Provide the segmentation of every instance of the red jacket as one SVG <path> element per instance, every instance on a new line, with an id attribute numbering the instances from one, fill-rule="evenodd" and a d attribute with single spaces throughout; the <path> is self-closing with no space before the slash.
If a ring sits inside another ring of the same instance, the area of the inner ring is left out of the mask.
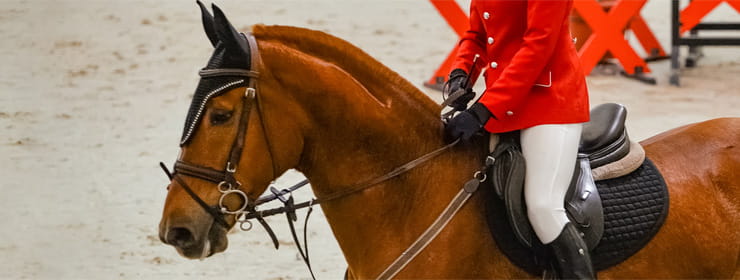
<path id="1" fill-rule="evenodd" d="M 489 66 L 485 73 L 486 89 L 479 101 L 495 115 L 484 126 L 487 131 L 495 133 L 517 130 L 543 124 L 581 123 L 589 120 L 589 109 L 587 88 L 585 80 L 569 29 L 569 16 L 573 0 L 472 0 L 470 11 L 470 29 L 462 37 L 456 60 L 452 69 L 461 68 L 470 74 L 473 57 L 477 54 L 481 55 L 473 73 L 480 73 L 480 67 Z M 474 74 L 473 81 L 477 79 Z"/>

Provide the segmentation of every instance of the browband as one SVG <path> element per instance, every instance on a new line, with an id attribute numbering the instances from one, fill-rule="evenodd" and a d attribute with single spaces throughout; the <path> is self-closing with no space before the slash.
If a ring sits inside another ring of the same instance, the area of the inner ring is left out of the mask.
<path id="1" fill-rule="evenodd" d="M 203 78 L 217 77 L 228 76 L 238 76 L 252 78 L 258 78 L 260 73 L 256 71 L 234 68 L 222 68 L 218 69 L 201 69 L 198 74 Z"/>

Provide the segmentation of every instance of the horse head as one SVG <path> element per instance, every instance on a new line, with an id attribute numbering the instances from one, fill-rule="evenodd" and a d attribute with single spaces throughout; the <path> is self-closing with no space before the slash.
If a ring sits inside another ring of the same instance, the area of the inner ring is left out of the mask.
<path id="1" fill-rule="evenodd" d="M 318 199 L 342 191 L 344 187 L 381 175 L 428 152 L 444 146 L 438 105 L 409 83 L 355 46 L 322 32 L 290 27 L 255 25 L 247 36 L 237 32 L 218 7 L 213 6 L 213 17 L 199 1 L 205 33 L 215 49 L 205 68 L 200 71 L 201 79 L 193 97 L 181 142 L 181 150 L 169 188 L 159 229 L 160 239 L 176 248 L 181 255 L 190 258 L 204 258 L 227 248 L 226 232 L 237 223 L 243 210 L 253 210 L 259 197 L 274 179 L 289 169 L 297 169 L 308 178 Z M 339 241 L 360 236 L 368 240 L 382 238 L 358 231 L 358 224 L 382 217 L 363 214 L 363 219 L 334 213 L 347 213 L 346 208 L 376 200 L 379 208 L 388 213 L 385 217 L 406 215 L 408 203 L 383 198 L 388 195 L 404 199 L 429 195 L 429 189 L 401 187 L 411 180 L 445 182 L 462 180 L 457 176 L 446 176 L 442 166 L 425 167 L 425 173 L 412 174 L 384 190 L 367 190 L 358 195 L 339 201 L 321 205 L 328 219 L 341 222 L 331 224 Z M 458 160 L 456 164 L 473 168 L 474 163 Z M 456 191 L 449 189 L 434 194 Z"/>
<path id="2" fill-rule="evenodd" d="M 302 143 L 290 142 L 290 133 L 280 132 L 286 137 L 274 137 L 267 143 L 265 122 L 256 95 L 255 84 L 261 69 L 255 46 L 251 46 L 246 36 L 236 31 L 219 8 L 213 5 L 213 17 L 202 3 L 198 2 L 201 9 L 204 30 L 215 50 L 203 71 L 187 116 L 181 142 L 181 151 L 169 189 L 158 233 L 162 241 L 175 247 L 180 254 L 189 258 L 202 258 L 225 250 L 227 246 L 226 231 L 236 223 L 235 210 L 252 206 L 257 196 L 265 190 L 270 182 L 287 167 L 295 164 Z M 297 122 L 281 124 L 281 129 L 298 132 Z M 289 117 L 289 112 L 276 110 L 278 114 Z M 280 149 L 280 158 L 273 155 L 274 149 Z M 271 91 L 266 87 L 258 93 Z M 282 104 L 283 108 L 290 109 L 289 104 Z M 214 210 L 205 211 L 203 206 Z"/>

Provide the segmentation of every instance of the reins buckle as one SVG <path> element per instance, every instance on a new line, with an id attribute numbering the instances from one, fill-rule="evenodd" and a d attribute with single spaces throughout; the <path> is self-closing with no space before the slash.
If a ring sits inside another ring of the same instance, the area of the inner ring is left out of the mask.
<path id="1" fill-rule="evenodd" d="M 245 97 L 252 99 L 253 98 L 256 96 L 256 89 L 251 87 L 248 87 L 245 93 Z"/>
<path id="2" fill-rule="evenodd" d="M 227 162 L 226 172 L 234 174 L 237 168 L 236 164 L 235 166 L 234 164 L 233 167 L 231 162 Z"/>
<path id="3" fill-rule="evenodd" d="M 488 155 L 485 161 L 485 165 L 489 167 L 494 165 L 496 159 L 495 158 L 495 157 L 489 155 L 489 157 Z"/>

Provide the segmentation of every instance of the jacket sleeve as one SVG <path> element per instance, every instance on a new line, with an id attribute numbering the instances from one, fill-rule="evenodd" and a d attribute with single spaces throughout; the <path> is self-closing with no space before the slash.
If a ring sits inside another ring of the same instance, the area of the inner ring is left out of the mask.
<path id="1" fill-rule="evenodd" d="M 500 118 L 508 111 L 519 106 L 526 98 L 538 77 L 543 71 L 546 65 L 552 56 L 561 30 L 567 21 L 572 4 L 572 0 L 566 1 L 538 0 L 529 0 L 527 4 L 527 26 L 521 47 L 515 54 L 509 64 L 503 71 L 497 80 L 487 84 L 487 88 L 479 102 L 484 104 L 494 116 Z"/>
<path id="2" fill-rule="evenodd" d="M 485 57 L 486 53 L 485 44 L 486 33 L 481 20 L 473 1 L 471 4 L 469 21 L 470 27 L 461 38 L 458 48 L 457 57 L 450 70 L 459 69 L 457 68 L 464 70 L 469 75 L 472 73 L 480 73 L 481 68 L 487 64 Z M 479 60 L 476 64 L 476 69 L 471 69 L 473 60 L 476 54 L 480 55 Z M 474 84 L 478 77 L 476 76 L 471 77 L 471 82 Z"/>

